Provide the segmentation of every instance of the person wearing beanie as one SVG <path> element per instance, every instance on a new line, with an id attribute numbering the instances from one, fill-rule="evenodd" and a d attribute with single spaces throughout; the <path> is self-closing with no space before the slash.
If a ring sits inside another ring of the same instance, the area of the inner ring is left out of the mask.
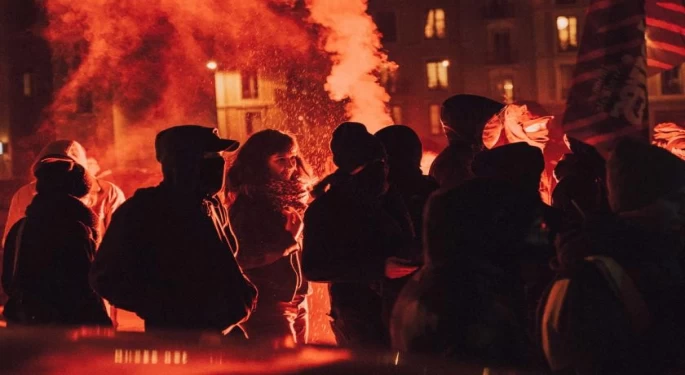
<path id="1" fill-rule="evenodd" d="M 81 165 L 68 158 L 46 157 L 39 161 L 34 168 L 37 193 L 26 211 L 26 217 L 14 224 L 8 233 L 3 260 L 2 284 L 9 297 L 4 313 L 9 325 L 112 325 L 103 302 L 89 286 L 88 275 L 99 235 L 96 215 L 79 200 L 91 190 L 93 180 Z"/>
<path id="2" fill-rule="evenodd" d="M 97 214 L 98 222 L 98 228 L 103 234 L 110 222 L 113 213 L 125 200 L 124 194 L 118 186 L 102 179 L 94 178 L 90 192 L 80 199 Z M 50 143 L 40 152 L 34 164 L 33 170 L 43 158 L 50 157 L 64 157 L 72 160 L 88 170 L 88 160 L 85 149 L 80 143 L 73 140 L 58 140 Z M 36 194 L 36 180 L 19 189 L 12 197 L 8 213 L 3 239 L 4 241 L 10 229 L 17 221 L 23 217 L 26 209 Z"/>
<path id="3" fill-rule="evenodd" d="M 470 165 L 474 155 L 485 148 L 483 141 L 483 131 L 487 123 L 504 108 L 504 104 L 477 95 L 460 94 L 451 97 L 444 101 L 441 108 L 441 121 L 449 145 L 437 157 L 431 166 L 429 174 L 437 181 L 442 188 L 452 188 L 472 177 Z"/>
<path id="4" fill-rule="evenodd" d="M 158 186 L 139 190 L 117 210 L 93 263 L 90 278 L 94 289 L 115 306 L 134 312 L 144 320 L 146 330 L 194 330 L 219 334 L 226 330 L 230 330 L 248 319 L 255 305 L 257 294 L 256 289 L 243 273 L 235 258 L 238 247 L 229 222 L 227 211 L 218 198 L 218 194 L 224 187 L 225 160 L 222 153 L 236 150 L 239 144 L 233 140 L 220 138 L 216 129 L 195 125 L 180 125 L 161 131 L 155 139 L 156 156 L 162 167 L 163 179 Z"/>
<path id="5" fill-rule="evenodd" d="M 606 164 L 606 179 L 609 204 L 614 214 L 603 215 L 586 211 L 579 239 L 567 245 L 566 253 L 582 254 L 565 258 L 557 280 L 542 299 L 543 312 L 540 318 L 541 338 L 547 360 L 553 371 L 574 371 L 578 373 L 612 373 L 631 374 L 662 373 L 672 366 L 685 347 L 683 331 L 685 273 L 683 250 L 685 246 L 685 162 L 667 151 L 632 138 L 618 141 Z"/>
<path id="6" fill-rule="evenodd" d="M 388 347 L 387 326 L 383 319 L 384 296 L 382 292 L 385 280 L 403 277 L 417 269 L 400 259 L 410 253 L 414 234 L 410 218 L 401 196 L 389 187 L 387 180 L 387 156 L 380 141 L 370 134 L 361 123 L 343 123 L 334 131 L 331 146 L 334 161 L 339 169 L 321 183 L 327 186 L 305 213 L 304 222 L 302 270 L 308 280 L 328 283 L 331 301 L 332 329 L 340 346 L 369 346 Z"/>

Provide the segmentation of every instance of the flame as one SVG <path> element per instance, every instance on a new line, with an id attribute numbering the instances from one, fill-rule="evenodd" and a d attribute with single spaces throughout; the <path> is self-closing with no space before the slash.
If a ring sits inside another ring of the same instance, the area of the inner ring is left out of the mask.
<path id="1" fill-rule="evenodd" d="M 311 14 L 311 21 L 324 26 L 327 30 L 324 45 L 324 50 L 331 54 L 333 66 L 325 86 L 332 99 L 338 101 L 349 99 L 346 110 L 350 120 L 366 124 L 372 134 L 384 126 L 392 124 L 392 119 L 387 108 L 390 97 L 385 88 L 380 85 L 375 74 L 387 61 L 387 55 L 381 52 L 380 34 L 373 20 L 367 12 L 367 0 L 308 0 L 307 4 Z"/>

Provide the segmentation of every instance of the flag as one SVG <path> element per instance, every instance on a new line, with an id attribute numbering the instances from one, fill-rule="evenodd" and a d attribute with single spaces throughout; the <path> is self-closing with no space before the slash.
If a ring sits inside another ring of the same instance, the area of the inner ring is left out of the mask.
<path id="1" fill-rule="evenodd" d="M 647 79 L 647 58 L 645 36 L 646 27 L 645 0 L 591 0 L 586 16 L 584 29 L 565 112 L 563 118 L 563 128 L 568 135 L 595 146 L 600 150 L 607 151 L 616 139 L 623 136 L 632 136 L 648 140 Z"/>
<path id="2" fill-rule="evenodd" d="M 655 74 L 663 70 L 667 70 L 679 65 L 685 61 L 685 0 L 647 0 L 646 5 L 646 22 L 647 30 L 646 35 L 649 75 Z"/>

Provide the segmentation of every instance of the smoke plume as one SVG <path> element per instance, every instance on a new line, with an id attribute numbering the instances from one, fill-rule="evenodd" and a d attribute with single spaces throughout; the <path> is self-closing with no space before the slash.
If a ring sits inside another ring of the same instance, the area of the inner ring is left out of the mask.
<path id="1" fill-rule="evenodd" d="M 387 92 L 379 83 L 375 73 L 387 60 L 387 56 L 381 52 L 380 34 L 373 20 L 367 12 L 367 0 L 308 0 L 307 4 L 311 13 L 310 20 L 325 27 L 326 31 L 324 49 L 330 54 L 333 64 L 331 72 L 327 79 L 326 88 L 333 100 L 339 101 L 349 99 L 346 110 L 350 120 L 366 124 L 370 131 L 374 132 L 384 126 L 391 124 L 392 120 L 387 109 L 387 104 L 390 98 Z"/>

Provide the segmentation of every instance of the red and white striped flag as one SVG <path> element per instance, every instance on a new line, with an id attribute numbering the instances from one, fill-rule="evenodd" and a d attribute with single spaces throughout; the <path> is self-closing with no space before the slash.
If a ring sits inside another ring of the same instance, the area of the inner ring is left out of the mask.
<path id="1" fill-rule="evenodd" d="M 634 136 L 648 141 L 648 104 L 646 83 L 648 75 L 677 65 L 685 60 L 685 42 L 683 30 L 685 12 L 684 0 L 669 1 L 647 0 L 592 0 L 588 8 L 585 25 L 563 122 L 564 130 L 568 135 L 594 145 L 605 152 L 617 138 L 624 136 Z"/>
<path id="2" fill-rule="evenodd" d="M 667 70 L 679 65 L 685 61 L 685 0 L 647 0 L 646 5 L 646 20 L 647 30 L 646 34 L 649 75 L 657 73 L 663 70 Z"/>

